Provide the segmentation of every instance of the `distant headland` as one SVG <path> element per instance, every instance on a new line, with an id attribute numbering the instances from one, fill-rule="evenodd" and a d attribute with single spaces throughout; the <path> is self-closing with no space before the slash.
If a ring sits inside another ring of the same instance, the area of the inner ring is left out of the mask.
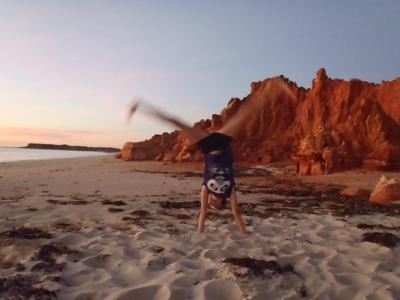
<path id="1" fill-rule="evenodd" d="M 61 150 L 82 151 L 94 151 L 112 153 L 120 151 L 121 150 L 117 148 L 107 147 L 97 147 L 77 146 L 72 146 L 63 144 L 63 145 L 46 144 L 34 143 L 30 143 L 26 146 L 21 148 L 38 149 L 44 149 Z"/>

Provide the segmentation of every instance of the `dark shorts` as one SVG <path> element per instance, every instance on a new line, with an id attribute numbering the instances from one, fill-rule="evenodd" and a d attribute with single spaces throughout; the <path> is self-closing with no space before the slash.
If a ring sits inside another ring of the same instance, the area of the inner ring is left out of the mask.
<path id="1" fill-rule="evenodd" d="M 222 150 L 229 146 L 231 142 L 232 138 L 224 134 L 217 132 L 213 132 L 206 137 L 197 142 L 196 145 L 203 153 L 209 153 L 213 151 L 220 150 Z"/>

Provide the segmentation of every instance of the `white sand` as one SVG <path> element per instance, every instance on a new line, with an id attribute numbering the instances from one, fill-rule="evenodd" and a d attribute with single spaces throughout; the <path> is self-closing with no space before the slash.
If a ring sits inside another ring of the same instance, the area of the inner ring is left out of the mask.
<path id="1" fill-rule="evenodd" d="M 159 167 L 169 171 L 172 165 L 140 162 L 122 162 L 107 156 L 101 157 L 8 163 L 0 163 L 0 233 L 20 226 L 41 228 L 54 236 L 50 239 L 0 239 L 0 278 L 18 274 L 30 274 L 38 278 L 36 286 L 56 291 L 58 299 L 178 299 L 363 299 L 400 299 L 400 243 L 393 249 L 360 240 L 364 231 L 355 226 L 360 223 L 381 224 L 391 227 L 400 226 L 399 218 L 380 215 L 341 218 L 328 215 L 299 214 L 292 218 L 272 217 L 265 219 L 253 216 L 244 216 L 251 234 L 247 236 L 240 235 L 229 217 L 212 218 L 206 222 L 206 234 L 197 234 L 196 227 L 198 210 L 190 208 L 168 209 L 160 207 L 160 201 L 197 201 L 201 178 L 135 171 Z M 57 256 L 57 262 L 66 264 L 61 271 L 42 273 L 29 270 L 36 263 L 34 257 L 40 247 L 49 243 L 74 249 L 80 253 Z M 249 257 L 260 260 L 275 261 L 282 266 L 290 263 L 295 271 L 277 275 L 267 270 L 263 276 L 254 276 L 245 268 L 222 263 L 228 257 Z M 266 195 L 251 194 L 239 195 L 239 202 L 255 203 Z M 143 209 L 150 214 L 138 222 L 130 212 Z M 123 201 L 126 205 L 102 205 L 104 200 Z M 23 264 L 27 270 L 17 272 L 15 268 L 18 263 Z M 109 212 L 110 207 L 122 209 L 118 212 Z M 59 276 L 59 281 L 51 281 L 51 276 Z"/>

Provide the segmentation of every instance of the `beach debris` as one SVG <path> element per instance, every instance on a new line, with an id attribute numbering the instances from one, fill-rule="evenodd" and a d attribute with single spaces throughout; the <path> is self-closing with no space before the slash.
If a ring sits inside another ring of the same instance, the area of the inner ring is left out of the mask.
<path id="1" fill-rule="evenodd" d="M 182 180 L 191 177 L 201 177 L 202 175 L 201 173 L 197 172 L 178 172 L 174 173 L 169 173 L 169 176 L 173 178 L 178 178 L 176 179 Z"/>
<path id="2" fill-rule="evenodd" d="M 23 264 L 19 263 L 15 266 L 15 271 L 17 272 L 21 272 L 26 270 L 26 268 Z"/>
<path id="3" fill-rule="evenodd" d="M 359 215 L 372 215 L 378 213 L 384 214 L 390 216 L 400 216 L 400 204 L 393 203 L 390 206 L 380 205 L 366 201 L 366 198 L 351 198 L 341 194 L 342 188 L 334 185 L 330 186 L 320 185 L 309 186 L 299 185 L 300 186 L 293 185 L 292 189 L 284 188 L 268 188 L 257 186 L 247 186 L 241 188 L 241 192 L 254 190 L 256 193 L 266 196 L 260 198 L 256 203 L 249 206 L 245 203 L 239 204 L 241 212 L 245 215 L 263 218 L 274 217 L 284 217 L 296 219 L 298 214 L 310 214 L 325 215 L 328 213 L 339 217 Z M 279 199 L 276 199 L 275 195 L 279 195 Z"/>
<path id="4" fill-rule="evenodd" d="M 25 227 L 21 227 L 17 228 L 14 228 L 11 230 L 3 232 L 0 233 L 0 237 L 14 238 L 27 239 L 49 239 L 53 238 L 51 234 L 42 230 L 41 229 L 32 227 L 33 228 Z"/>
<path id="5" fill-rule="evenodd" d="M 108 205 L 123 206 L 127 205 L 124 201 L 120 200 L 103 200 L 102 203 L 102 205 Z"/>
<path id="6" fill-rule="evenodd" d="M 272 279 L 273 277 L 280 276 L 285 277 L 285 281 L 290 283 L 291 288 L 297 292 L 299 296 L 295 298 L 306 298 L 309 294 L 303 279 L 300 274 L 296 272 L 291 264 L 281 264 L 274 260 L 269 260 L 269 261 L 247 257 L 232 257 L 230 258 L 226 258 L 221 262 L 223 263 L 222 268 L 218 269 L 217 275 L 219 278 L 237 281 L 243 281 L 254 282 L 254 280 L 261 280 Z"/>
<path id="7" fill-rule="evenodd" d="M 179 234 L 181 231 L 173 224 L 169 223 L 163 226 L 165 227 L 163 229 L 168 233 L 174 235 Z"/>
<path id="8" fill-rule="evenodd" d="M 112 207 L 110 207 L 109 206 L 108 211 L 114 213 L 126 211 L 124 209 Z"/>
<path id="9" fill-rule="evenodd" d="M 178 214 L 174 216 L 177 217 L 175 218 L 182 220 L 189 220 L 193 219 L 193 216 L 192 215 L 182 214 Z"/>
<path id="10" fill-rule="evenodd" d="M 83 200 L 73 200 L 72 202 L 71 200 L 69 204 L 76 205 L 86 205 L 90 203 L 89 201 Z"/>
<path id="11" fill-rule="evenodd" d="M 69 232 L 76 232 L 80 231 L 81 227 L 82 226 L 78 223 L 79 224 L 73 224 L 62 222 L 58 222 L 53 225 L 53 228 L 66 231 Z"/>
<path id="12" fill-rule="evenodd" d="M 387 226 L 380 224 L 366 224 L 362 223 L 357 225 L 357 228 L 362 229 L 372 229 L 389 230 L 396 231 L 400 230 L 400 226 L 396 226 L 390 227 L 392 226 Z"/>
<path id="13" fill-rule="evenodd" d="M 20 263 L 15 266 L 15 272 L 25 272 L 21 274 L 0 277 L 0 299 L 10 299 L 23 300 L 27 299 L 38 300 L 44 300 L 57 299 L 56 291 L 45 289 L 46 284 L 50 282 L 59 282 L 61 278 L 57 275 L 65 268 L 66 262 L 64 261 L 60 262 L 58 258 L 63 255 L 79 254 L 77 250 L 72 250 L 65 246 L 59 246 L 52 244 L 46 244 L 41 246 L 35 254 L 31 258 L 31 262 L 38 262 L 30 268 L 31 275 L 26 274 L 27 269 L 25 265 Z"/>
<path id="14" fill-rule="evenodd" d="M 127 222 L 127 224 L 131 224 L 139 226 L 143 226 L 144 224 L 144 223 L 140 218 L 136 217 L 124 216 L 121 220 L 125 222 Z"/>
<path id="15" fill-rule="evenodd" d="M 299 292 L 300 296 L 303 298 L 307 298 L 308 294 L 308 292 L 306 287 L 304 284 L 300 287 Z"/>
<path id="16" fill-rule="evenodd" d="M 33 260 L 52 261 L 54 261 L 56 257 L 66 253 L 65 249 L 64 251 L 58 247 L 52 244 L 46 244 L 41 247 L 39 251 L 33 258 Z"/>
<path id="17" fill-rule="evenodd" d="M 57 263 L 57 259 L 61 256 L 66 255 L 76 255 L 80 253 L 76 250 L 72 250 L 66 246 L 58 246 L 54 244 L 44 244 L 39 250 L 36 255 L 32 257 L 31 261 L 40 261 L 32 267 L 31 271 L 35 272 L 42 271 L 46 273 L 61 272 L 64 268 L 66 264 L 64 263 Z"/>
<path id="18" fill-rule="evenodd" d="M 167 201 L 160 201 L 159 204 L 162 208 L 171 209 L 176 209 L 185 208 L 189 209 L 194 208 L 199 208 L 200 206 L 200 201 L 171 201 L 165 200 Z"/>
<path id="19" fill-rule="evenodd" d="M 149 211 L 139 209 L 131 212 L 129 216 L 124 216 L 122 219 L 122 221 L 124 221 L 128 223 L 128 224 L 132 224 L 140 226 L 142 226 L 149 220 L 153 220 Z"/>
<path id="20" fill-rule="evenodd" d="M 37 210 L 39 209 L 30 207 L 26 209 L 28 210 L 26 211 L 39 211 Z"/>
<path id="21" fill-rule="evenodd" d="M 41 247 L 39 251 L 33 258 L 34 260 L 38 260 L 50 262 L 51 261 L 55 261 L 58 256 L 65 255 L 78 254 L 78 251 L 74 250 L 71 249 L 66 246 L 58 246 L 54 244 L 46 244 Z"/>
<path id="22" fill-rule="evenodd" d="M 33 272 L 42 272 L 46 273 L 61 272 L 64 268 L 66 264 L 64 263 L 52 263 L 40 262 L 36 264 L 31 268 L 32 273 Z"/>
<path id="23" fill-rule="evenodd" d="M 17 274 L 13 276 L 7 277 L 0 277 L 0 299 L 8 299 L 23 300 L 27 299 L 42 300 L 48 300 L 57 299 L 55 291 L 52 291 L 39 287 L 34 286 L 39 283 L 32 277 L 34 276 Z"/>
<path id="24" fill-rule="evenodd" d="M 4 203 L 9 202 L 13 202 L 21 200 L 25 198 L 25 196 L 21 195 L 14 195 L 16 196 L 4 197 L 4 196 L 0 198 L 3 204 L 3 202 L 4 200 Z"/>
<path id="25" fill-rule="evenodd" d="M 364 241 L 379 244 L 386 247 L 390 248 L 394 248 L 400 240 L 397 236 L 391 233 L 383 232 L 367 232 L 362 235 L 362 241 Z"/>
<path id="26" fill-rule="evenodd" d="M 142 210 L 138 209 L 140 210 L 135 210 L 130 213 L 130 215 L 139 216 L 137 217 L 146 218 L 150 218 L 151 214 L 150 212 L 145 210 Z"/>
<path id="27" fill-rule="evenodd" d="M 385 205 L 391 204 L 396 201 L 400 201 L 400 184 L 395 178 L 389 179 L 382 175 L 377 184 L 374 190 L 371 194 L 369 200 L 372 203 L 380 204 Z"/>
<path id="28" fill-rule="evenodd" d="M 46 201 L 52 204 L 61 205 L 85 205 L 89 204 L 89 201 L 78 199 L 80 200 L 61 200 L 49 199 Z"/>
<path id="29" fill-rule="evenodd" d="M 291 186 L 291 188 L 290 189 L 286 188 L 269 188 L 258 187 L 247 186 L 243 187 L 238 187 L 237 190 L 238 191 L 243 194 L 267 194 L 284 196 L 291 197 L 315 197 L 316 193 L 313 189 L 300 187 Z"/>
<path id="30" fill-rule="evenodd" d="M 271 275 L 280 275 L 290 273 L 297 274 L 294 269 L 290 264 L 281 265 L 274 260 L 268 261 L 263 260 L 259 260 L 248 257 L 243 257 L 239 258 L 226 258 L 222 261 L 223 263 L 246 269 L 245 272 L 235 272 L 236 277 L 259 276 L 264 276 L 266 271 L 269 271 Z"/>

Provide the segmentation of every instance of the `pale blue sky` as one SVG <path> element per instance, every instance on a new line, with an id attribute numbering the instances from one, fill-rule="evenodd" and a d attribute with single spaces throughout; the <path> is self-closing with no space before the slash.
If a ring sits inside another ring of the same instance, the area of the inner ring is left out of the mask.
<path id="1" fill-rule="evenodd" d="M 390 80 L 400 75 L 400 1 L 381 0 L 333 1 L 282 0 L 276 1 L 36 1 L 0 1 L 0 145 L 17 146 L 32 142 L 61 143 L 121 147 L 125 141 L 137 141 L 172 128 L 138 115 L 129 126 L 123 120 L 128 103 L 134 95 L 140 95 L 192 123 L 220 111 L 231 97 L 242 97 L 248 94 L 250 82 L 282 74 L 301 85 L 309 87 L 317 69 L 324 66 L 329 76 L 347 79 L 355 77 L 369 81 Z"/>

